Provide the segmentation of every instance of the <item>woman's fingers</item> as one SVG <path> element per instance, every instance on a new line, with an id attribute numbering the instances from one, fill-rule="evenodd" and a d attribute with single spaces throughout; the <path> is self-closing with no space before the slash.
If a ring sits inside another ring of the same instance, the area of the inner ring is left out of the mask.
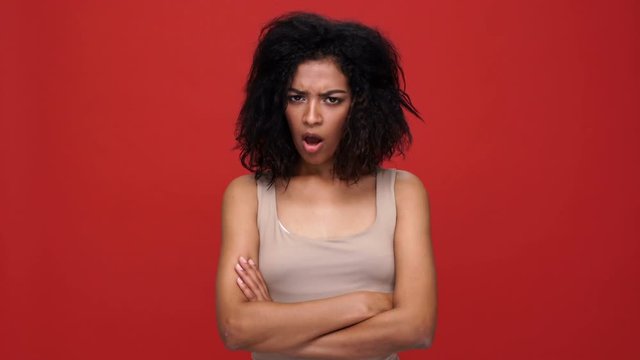
<path id="1" fill-rule="evenodd" d="M 240 279 L 250 292 L 251 291 L 254 295 L 254 297 L 248 300 L 255 301 L 260 301 L 264 300 L 263 297 L 262 292 L 257 283 L 254 279 L 240 264 L 236 264 L 235 270 L 238 275 Z"/>
<path id="2" fill-rule="evenodd" d="M 255 301 L 256 300 L 256 296 L 254 292 L 248 287 L 240 277 L 238 277 L 236 282 L 242 292 L 247 299 L 247 300 L 251 301 Z"/>
<path id="3" fill-rule="evenodd" d="M 242 287 L 240 282 L 240 280 L 247 290 L 249 291 L 254 295 L 251 297 L 247 297 L 251 301 L 262 301 L 263 299 L 262 292 L 259 287 L 251 276 L 240 264 L 236 264 L 235 269 L 238 276 L 239 282 L 238 280 L 238 285 L 245 295 L 246 296 L 246 293 Z"/>
<path id="4" fill-rule="evenodd" d="M 252 259 L 247 260 L 243 257 L 240 257 L 237 265 L 236 266 L 236 272 L 241 275 L 243 280 L 254 293 L 257 297 L 257 301 L 271 301 L 266 284 L 255 263 Z"/>
<path id="5" fill-rule="evenodd" d="M 266 284 L 259 271 L 255 262 L 251 259 L 246 260 L 241 256 L 240 261 L 243 268 L 251 275 L 252 279 L 256 284 L 261 293 L 262 297 L 266 300 L 270 300 Z"/>
<path id="6" fill-rule="evenodd" d="M 270 295 L 266 283 L 256 263 L 250 258 L 248 260 L 249 265 L 253 268 L 257 275 L 261 283 L 263 291 L 264 291 L 263 295 L 270 301 L 271 301 Z"/>

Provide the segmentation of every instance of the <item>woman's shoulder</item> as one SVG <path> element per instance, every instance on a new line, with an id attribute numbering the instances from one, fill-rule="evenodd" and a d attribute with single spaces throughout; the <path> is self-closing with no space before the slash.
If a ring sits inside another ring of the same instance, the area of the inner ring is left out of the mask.
<path id="1" fill-rule="evenodd" d="M 405 199 L 409 199 L 416 196 L 421 197 L 427 197 L 427 192 L 421 180 L 418 176 L 414 174 L 409 171 L 400 169 L 393 169 L 396 174 L 395 186 L 394 187 L 396 198 Z"/>
<path id="2" fill-rule="evenodd" d="M 256 180 L 254 174 L 245 174 L 237 177 L 231 180 L 228 184 L 226 189 L 234 191 L 237 190 L 245 190 L 251 187 L 256 187 Z"/>
<path id="3" fill-rule="evenodd" d="M 256 188 L 256 180 L 254 174 L 245 174 L 237 177 L 231 180 L 226 187 L 223 197 L 225 202 L 230 201 L 238 201 L 243 202 L 248 201 L 255 200 L 257 191 Z"/>

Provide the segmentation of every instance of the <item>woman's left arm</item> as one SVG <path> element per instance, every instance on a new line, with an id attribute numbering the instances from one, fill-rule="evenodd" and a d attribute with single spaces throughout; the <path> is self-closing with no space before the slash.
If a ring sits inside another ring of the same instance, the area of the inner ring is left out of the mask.
<path id="1" fill-rule="evenodd" d="M 403 350 L 414 348 L 427 348 L 431 346 L 436 326 L 437 304 L 436 276 L 430 236 L 428 195 L 421 181 L 414 175 L 405 171 L 398 171 L 395 188 L 397 215 L 394 243 L 396 280 L 394 294 L 394 308 L 355 325 L 319 337 L 293 351 L 291 355 L 312 358 L 348 359 L 381 356 Z"/>

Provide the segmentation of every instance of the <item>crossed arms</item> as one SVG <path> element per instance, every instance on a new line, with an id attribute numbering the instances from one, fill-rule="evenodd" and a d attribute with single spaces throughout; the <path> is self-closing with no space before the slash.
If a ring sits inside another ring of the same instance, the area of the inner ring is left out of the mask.
<path id="1" fill-rule="evenodd" d="M 259 239 L 256 223 L 257 209 L 256 183 L 252 176 L 243 176 L 232 181 L 225 192 L 222 213 L 222 243 L 217 280 L 217 319 L 221 336 L 227 348 L 263 352 L 276 352 L 300 357 L 348 359 L 381 356 L 406 349 L 430 347 L 434 334 L 436 321 L 436 285 L 434 264 L 429 234 L 429 215 L 427 194 L 418 178 L 407 172 L 399 171 L 395 186 L 397 217 L 394 245 L 396 279 L 394 294 L 361 291 L 325 299 L 288 304 L 272 302 L 257 264 L 245 261 L 258 258 Z"/>

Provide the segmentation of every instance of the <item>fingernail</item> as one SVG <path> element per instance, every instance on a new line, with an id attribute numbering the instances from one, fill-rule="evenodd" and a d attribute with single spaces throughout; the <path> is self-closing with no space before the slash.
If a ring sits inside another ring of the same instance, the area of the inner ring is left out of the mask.
<path id="1" fill-rule="evenodd" d="M 235 266 L 237 270 L 241 271 L 245 271 L 244 270 L 240 264 L 236 264 L 236 266 Z"/>
<path id="2" fill-rule="evenodd" d="M 248 262 L 250 265 L 255 266 L 255 262 L 251 259 L 249 259 Z"/>
<path id="3" fill-rule="evenodd" d="M 239 277 L 238 276 L 237 281 L 238 283 L 242 285 L 244 285 L 244 284 L 243 280 Z"/>
<path id="4" fill-rule="evenodd" d="M 241 256 L 240 255 L 240 260 L 242 263 L 246 263 L 247 262 L 245 258 Z"/>

